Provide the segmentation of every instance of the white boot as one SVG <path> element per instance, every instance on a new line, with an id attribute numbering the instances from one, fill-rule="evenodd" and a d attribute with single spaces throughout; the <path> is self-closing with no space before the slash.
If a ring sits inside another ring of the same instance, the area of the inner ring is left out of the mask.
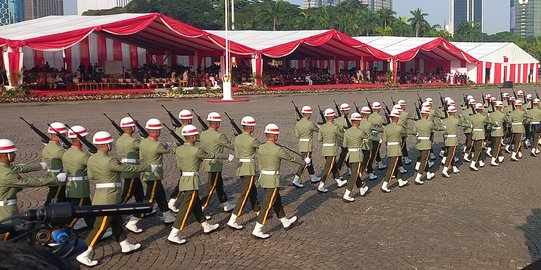
<path id="1" fill-rule="evenodd" d="M 240 230 L 244 228 L 243 226 L 238 224 L 237 221 L 238 216 L 234 214 L 232 214 L 227 224 L 229 227 L 238 230 Z"/>
<path id="2" fill-rule="evenodd" d="M 301 182 L 301 180 L 299 176 L 295 175 L 293 180 L 292 183 L 295 187 L 299 188 L 303 188 L 304 186 Z"/>
<path id="3" fill-rule="evenodd" d="M 262 231 L 264 225 L 259 223 L 256 223 L 254 230 L 252 231 L 252 235 L 258 238 L 262 239 L 266 239 L 270 237 L 270 235 L 268 234 L 264 234 Z"/>
<path id="4" fill-rule="evenodd" d="M 377 166 L 379 170 L 381 170 L 387 168 L 387 164 L 386 166 L 383 162 L 378 162 Z"/>
<path id="5" fill-rule="evenodd" d="M 398 179 L 399 187 L 403 187 L 407 185 L 408 183 L 408 181 L 406 180 Z"/>
<path id="6" fill-rule="evenodd" d="M 285 229 L 287 230 L 291 228 L 292 224 L 296 222 L 298 217 L 294 216 L 290 218 L 289 219 L 285 217 L 280 219 L 281 222 L 284 228 Z"/>
<path id="7" fill-rule="evenodd" d="M 201 222 L 202 229 L 203 227 L 203 232 L 206 234 L 208 234 L 218 229 L 219 225 L 220 224 L 210 224 L 206 221 L 202 223 Z"/>
<path id="8" fill-rule="evenodd" d="M 476 162 L 474 161 L 472 161 L 469 167 L 470 167 L 470 169 L 475 171 L 479 171 L 479 170 L 476 166 Z"/>
<path id="9" fill-rule="evenodd" d="M 510 147 L 511 145 L 510 144 L 505 146 L 505 150 L 507 153 L 511 153 Z"/>
<path id="10" fill-rule="evenodd" d="M 457 168 L 459 167 L 453 166 L 453 173 L 458 173 L 461 171 Z"/>
<path id="11" fill-rule="evenodd" d="M 478 161 L 480 167 L 484 167 L 485 165 L 485 163 L 481 160 Z"/>
<path id="12" fill-rule="evenodd" d="M 441 164 L 444 165 L 445 165 L 447 158 L 448 157 L 443 157 L 441 161 Z"/>
<path id="13" fill-rule="evenodd" d="M 496 157 L 492 157 L 490 165 L 493 166 L 498 166 L 499 164 L 498 162 L 497 164 L 497 159 Z"/>
<path id="14" fill-rule="evenodd" d="M 88 226 L 83 218 L 79 218 L 75 224 L 74 223 L 73 229 L 76 230 L 80 230 L 88 227 Z"/>
<path id="15" fill-rule="evenodd" d="M 140 249 L 141 245 L 142 244 L 137 243 L 135 244 L 131 244 L 126 240 L 123 241 L 118 244 L 120 244 L 122 253 L 127 254 L 132 253 L 132 252 L 137 250 Z"/>
<path id="16" fill-rule="evenodd" d="M 531 150 L 531 155 L 535 157 L 537 156 L 536 151 L 535 147 L 534 149 L 533 147 Z"/>
<path id="17" fill-rule="evenodd" d="M 502 163 L 503 163 L 503 162 L 505 158 L 504 156 L 499 156 L 498 159 L 499 162 Z"/>
<path id="18" fill-rule="evenodd" d="M 375 173 L 370 173 L 369 176 L 369 180 L 373 180 L 377 179 L 377 175 L 373 174 Z"/>
<path id="19" fill-rule="evenodd" d="M 187 241 L 186 239 L 182 238 L 180 238 L 178 234 L 179 234 L 179 230 L 173 227 L 170 233 L 166 239 L 172 243 L 179 245 L 185 244 Z"/>
<path id="20" fill-rule="evenodd" d="M 351 197 L 350 198 L 351 191 L 347 189 L 346 188 L 343 198 L 343 200 L 347 202 L 351 202 L 355 201 L 355 199 Z"/>
<path id="21" fill-rule="evenodd" d="M 324 193 L 328 192 L 328 189 L 324 188 L 324 182 L 320 181 L 320 183 L 317 189 L 318 191 L 319 192 Z"/>
<path id="22" fill-rule="evenodd" d="M 174 223 L 176 218 L 175 217 L 171 211 L 167 211 L 163 213 L 162 214 L 164 218 L 164 223 L 166 224 L 170 224 Z"/>
<path id="23" fill-rule="evenodd" d="M 228 201 L 222 204 L 224 212 L 229 212 L 233 211 L 236 205 L 235 204 Z"/>
<path id="24" fill-rule="evenodd" d="M 400 166 L 399 169 L 399 171 L 403 174 L 407 173 L 407 170 L 402 166 Z"/>
<path id="25" fill-rule="evenodd" d="M 471 161 L 469 157 L 469 154 L 465 154 L 463 159 L 468 162 L 470 162 Z"/>
<path id="26" fill-rule="evenodd" d="M 92 260 L 89 256 L 93 249 L 92 247 L 88 247 L 87 250 L 82 253 L 76 257 L 76 260 L 80 263 L 87 266 L 91 267 L 97 265 L 98 263 L 98 261 L 96 260 Z"/>
<path id="27" fill-rule="evenodd" d="M 428 172 L 427 173 L 427 180 L 430 180 L 434 178 L 435 174 L 436 173 Z"/>
<path id="28" fill-rule="evenodd" d="M 404 161 L 405 165 L 408 165 L 412 162 L 410 158 L 409 160 L 409 157 L 404 157 Z"/>
<path id="29" fill-rule="evenodd" d="M 176 199 L 172 198 L 168 201 L 168 207 L 172 212 L 177 213 L 179 212 L 178 207 L 177 209 L 175 205 L 176 203 Z"/>
<path id="30" fill-rule="evenodd" d="M 364 196 L 368 190 L 369 189 L 368 186 L 363 184 L 363 186 L 359 189 L 360 193 L 360 196 Z"/>
<path id="31" fill-rule="evenodd" d="M 134 216 L 131 216 L 129 220 L 125 226 L 126 228 L 127 229 L 132 232 L 138 234 L 143 232 L 143 230 L 137 227 L 137 224 L 140 220 L 141 219 Z"/>
<path id="32" fill-rule="evenodd" d="M 419 170 L 420 166 L 420 162 L 416 162 L 415 169 L 417 172 Z"/>
<path id="33" fill-rule="evenodd" d="M 442 170 L 442 175 L 447 178 L 450 178 L 450 175 L 448 173 L 448 167 L 444 167 Z"/>
<path id="34" fill-rule="evenodd" d="M 421 179 L 423 175 L 419 173 L 418 172 L 414 181 L 415 183 L 421 185 L 425 183 L 421 180 Z"/>
<path id="35" fill-rule="evenodd" d="M 491 150 L 493 149 L 490 147 L 488 147 L 486 151 L 487 156 L 492 157 Z"/>
<path id="36" fill-rule="evenodd" d="M 436 158 L 436 156 L 432 153 L 430 153 L 430 158 L 431 160 L 435 160 Z"/>
<path id="37" fill-rule="evenodd" d="M 392 191 L 389 189 L 388 188 L 388 182 L 386 181 L 384 181 L 381 188 L 382 191 L 388 193 Z"/>
<path id="38" fill-rule="evenodd" d="M 347 180 L 335 179 L 335 180 L 337 183 L 338 188 L 340 188 L 347 184 Z"/>
<path id="39" fill-rule="evenodd" d="M 319 177 L 314 174 L 313 174 L 311 175 L 310 176 L 310 180 L 312 183 L 316 183 L 320 181 L 320 177 Z"/>
<path id="40" fill-rule="evenodd" d="M 522 152 L 517 152 L 517 156 L 518 158 L 522 158 L 523 154 L 522 156 Z"/>
<path id="41" fill-rule="evenodd" d="M 513 152 L 511 156 L 511 160 L 514 161 L 519 161 L 517 157 L 517 153 L 515 152 Z"/>

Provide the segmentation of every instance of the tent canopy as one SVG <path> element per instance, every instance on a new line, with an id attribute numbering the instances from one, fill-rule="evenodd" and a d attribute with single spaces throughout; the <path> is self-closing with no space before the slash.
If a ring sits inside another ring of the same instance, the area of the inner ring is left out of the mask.
<path id="1" fill-rule="evenodd" d="M 265 56 L 273 58 L 283 58 L 298 59 L 309 58 L 322 60 L 327 59 L 359 59 L 362 57 L 366 60 L 386 60 L 390 58 L 390 55 L 382 51 L 360 41 L 354 39 L 337 30 L 332 29 L 330 30 L 313 30 L 291 31 L 229 31 L 229 39 L 260 51 Z M 225 37 L 225 31 L 207 31 L 223 38 Z"/>
<path id="2" fill-rule="evenodd" d="M 196 51 L 201 56 L 218 56 L 223 55 L 225 48 L 225 42 L 223 38 L 158 13 L 140 14 L 131 14 L 128 13 L 104 16 L 50 16 L 0 27 L 0 46 L 6 45 L 12 48 L 16 48 L 26 46 L 36 50 L 49 51 L 61 50 L 69 47 L 80 41 L 91 33 L 101 34 L 125 43 L 136 45 L 156 54 L 162 54 L 166 52 L 182 55 L 193 55 Z M 254 49 L 230 41 L 230 52 L 235 55 L 251 55 L 255 53 Z"/>
<path id="3" fill-rule="evenodd" d="M 515 64 L 532 63 L 538 63 L 538 60 L 513 43 L 503 42 L 484 42 L 480 43 L 470 42 L 452 42 L 452 44 L 483 62 L 506 63 L 504 57 L 507 58 L 507 63 Z"/>
<path id="4" fill-rule="evenodd" d="M 406 62 L 410 61 L 420 54 L 432 59 L 449 61 L 458 60 L 470 63 L 475 63 L 479 61 L 476 58 L 458 48 L 444 38 L 404 37 L 380 36 L 382 37 L 355 37 L 355 39 L 377 48 L 389 54 L 393 55 L 393 58 L 401 62 Z"/>

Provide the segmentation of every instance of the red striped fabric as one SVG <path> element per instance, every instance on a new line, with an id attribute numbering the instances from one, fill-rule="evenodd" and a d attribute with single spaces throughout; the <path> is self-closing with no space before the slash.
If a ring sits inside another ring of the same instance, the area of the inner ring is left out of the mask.
<path id="1" fill-rule="evenodd" d="M 85 67 L 86 68 L 90 63 L 90 56 L 89 45 L 89 41 L 88 37 L 85 37 L 79 44 L 80 56 L 81 62 Z"/>
<path id="2" fill-rule="evenodd" d="M 97 51 L 98 63 L 99 65 L 103 65 L 106 62 L 107 58 L 107 46 L 106 37 L 102 35 L 97 35 Z"/>

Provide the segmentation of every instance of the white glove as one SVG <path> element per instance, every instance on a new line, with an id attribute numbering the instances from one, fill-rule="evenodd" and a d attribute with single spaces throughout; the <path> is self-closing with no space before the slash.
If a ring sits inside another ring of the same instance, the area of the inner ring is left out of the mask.
<path id="1" fill-rule="evenodd" d="M 234 159 L 234 155 L 230 154 L 228 156 L 228 161 L 232 161 Z"/>
<path id="2" fill-rule="evenodd" d="M 307 157 L 304 159 L 304 160 L 307 165 L 309 165 L 311 162 L 311 158 Z"/>
<path id="3" fill-rule="evenodd" d="M 164 145 L 167 149 L 171 148 L 173 144 L 171 143 L 173 142 L 168 142 L 170 141 L 166 142 L 165 141 Z"/>
<path id="4" fill-rule="evenodd" d="M 157 170 L 158 166 L 154 164 L 152 164 L 150 165 L 151 169 L 150 172 L 153 173 Z"/>
<path id="5" fill-rule="evenodd" d="M 65 182 L 67 178 L 67 174 L 65 173 L 60 173 L 55 177 L 57 178 L 59 182 Z"/>
<path id="6" fill-rule="evenodd" d="M 384 142 L 383 141 L 381 138 L 379 141 L 380 144 Z"/>
<path id="7" fill-rule="evenodd" d="M 48 166 L 46 162 L 42 162 L 40 163 L 42 170 L 44 170 L 48 169 Z"/>

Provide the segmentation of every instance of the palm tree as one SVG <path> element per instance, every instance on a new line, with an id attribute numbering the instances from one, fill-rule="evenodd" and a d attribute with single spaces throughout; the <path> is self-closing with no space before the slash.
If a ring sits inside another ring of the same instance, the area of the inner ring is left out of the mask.
<path id="1" fill-rule="evenodd" d="M 415 30 L 416 37 L 419 37 L 421 30 L 430 26 L 428 22 L 426 21 L 425 17 L 429 15 L 430 14 L 424 13 L 423 13 L 421 9 L 418 8 L 418 9 L 410 11 L 410 12 L 413 17 L 409 18 L 407 21 Z"/>
<path id="2" fill-rule="evenodd" d="M 276 31 L 277 27 L 281 24 L 284 13 L 286 10 L 286 4 L 284 0 L 264 0 L 262 3 L 263 7 L 259 15 L 261 16 L 264 22 L 272 24 L 272 31 Z"/>
<path id="3" fill-rule="evenodd" d="M 391 21 L 395 19 L 396 12 L 388 8 L 384 8 L 386 7 L 382 8 L 376 12 L 376 15 L 380 23 L 382 23 L 383 27 L 383 28 L 387 28 Z"/>

